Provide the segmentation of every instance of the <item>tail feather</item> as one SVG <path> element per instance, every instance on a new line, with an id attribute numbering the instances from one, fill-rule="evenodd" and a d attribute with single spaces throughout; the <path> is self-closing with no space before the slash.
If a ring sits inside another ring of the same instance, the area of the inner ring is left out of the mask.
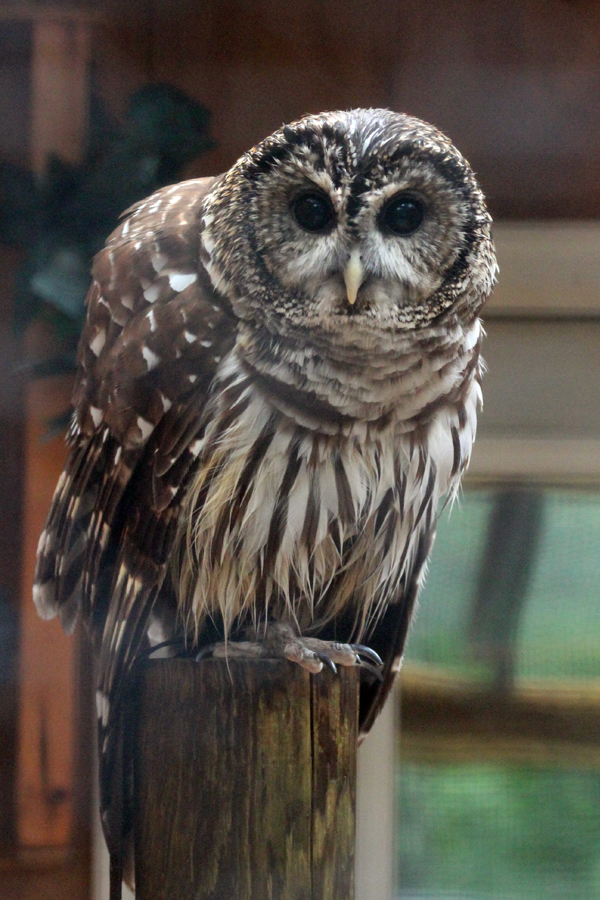
<path id="1" fill-rule="evenodd" d="M 46 525 L 39 542 L 34 584 L 34 600 L 39 613 L 43 618 L 50 619 L 65 610 L 64 616 L 67 626 L 72 626 L 76 617 L 78 588 L 80 580 L 76 573 L 81 571 L 80 561 L 84 551 L 90 519 L 97 495 L 97 480 L 91 476 L 101 467 L 102 441 L 96 441 L 89 445 L 79 445 L 73 448 L 54 495 Z"/>

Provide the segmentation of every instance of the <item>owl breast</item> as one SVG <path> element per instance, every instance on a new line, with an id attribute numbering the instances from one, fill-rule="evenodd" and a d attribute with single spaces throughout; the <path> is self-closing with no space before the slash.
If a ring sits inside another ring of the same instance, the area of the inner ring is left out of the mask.
<path id="1" fill-rule="evenodd" d="M 334 361 L 316 368 L 303 354 L 302 367 L 287 352 L 271 370 L 259 352 L 252 353 L 242 340 L 221 365 L 203 433 L 194 447 L 199 463 L 183 504 L 176 556 L 179 604 L 190 634 L 198 633 L 207 616 L 221 618 L 227 633 L 236 623 L 269 616 L 294 620 L 303 630 L 352 610 L 356 636 L 364 635 L 386 606 L 400 598 L 407 582 L 412 578 L 420 537 L 433 531 L 440 497 L 456 490 L 474 439 L 480 392 L 474 348 L 479 340 L 479 322 L 462 334 L 450 354 L 440 352 L 438 362 L 416 367 L 396 365 L 395 378 L 385 377 L 376 369 L 370 385 L 359 394 L 353 390 L 351 373 L 337 371 Z M 362 385 L 370 384 L 361 370 Z"/>

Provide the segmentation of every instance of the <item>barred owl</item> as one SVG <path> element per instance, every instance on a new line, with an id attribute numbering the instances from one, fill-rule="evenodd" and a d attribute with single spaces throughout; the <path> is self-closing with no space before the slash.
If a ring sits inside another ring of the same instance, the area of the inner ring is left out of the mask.
<path id="1" fill-rule="evenodd" d="M 469 165 L 444 135 L 421 120 L 373 108 L 308 116 L 268 136 L 220 177 L 193 180 L 165 188 L 131 209 L 95 260 L 85 328 L 80 343 L 69 456 L 39 546 L 34 602 L 43 617 L 58 615 L 68 630 L 81 613 L 93 636 L 99 660 L 98 706 L 105 829 L 111 842 L 111 748 L 116 742 L 116 713 L 134 660 L 158 642 L 181 639 L 194 649 L 244 654 L 281 655 L 317 673 L 325 663 L 362 664 L 361 724 L 367 731 L 389 690 L 402 653 L 407 628 L 434 535 L 440 498 L 454 496 L 470 456 L 480 399 L 480 309 L 494 283 L 496 266 L 485 202 Z M 382 661 L 380 679 L 373 674 L 378 656 Z"/>

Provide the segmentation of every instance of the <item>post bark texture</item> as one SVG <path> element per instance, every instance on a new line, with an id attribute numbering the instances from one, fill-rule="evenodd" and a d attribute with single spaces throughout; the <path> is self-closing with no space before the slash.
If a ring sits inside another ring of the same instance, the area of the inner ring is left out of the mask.
<path id="1" fill-rule="evenodd" d="M 148 662 L 140 675 L 134 755 L 136 900 L 335 900 L 351 900 L 354 896 L 354 859 L 358 682 L 355 670 L 341 670 L 338 676 L 326 670 L 315 677 L 286 661 L 249 661 L 208 659 L 197 663 L 192 660 L 156 660 Z"/>

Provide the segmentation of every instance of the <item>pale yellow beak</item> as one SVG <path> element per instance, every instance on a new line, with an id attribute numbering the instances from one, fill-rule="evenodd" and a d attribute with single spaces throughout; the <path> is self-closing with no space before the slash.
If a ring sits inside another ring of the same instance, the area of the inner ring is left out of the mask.
<path id="1" fill-rule="evenodd" d="M 343 275 L 346 287 L 348 301 L 350 305 L 354 305 L 356 300 L 358 291 L 365 277 L 365 273 L 361 261 L 359 249 L 353 249 L 348 263 L 344 270 Z"/>

